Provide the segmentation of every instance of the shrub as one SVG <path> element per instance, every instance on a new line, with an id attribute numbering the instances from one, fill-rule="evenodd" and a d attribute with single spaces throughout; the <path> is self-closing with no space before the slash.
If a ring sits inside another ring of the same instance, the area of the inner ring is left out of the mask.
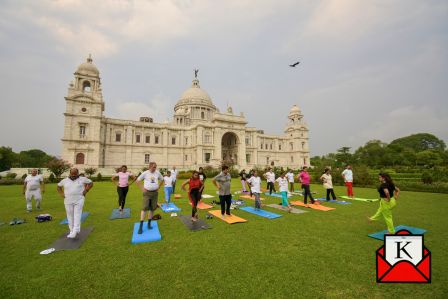
<path id="1" fill-rule="evenodd" d="M 15 179 L 17 175 L 16 173 L 8 173 L 6 176 L 7 179 Z"/>
<path id="2" fill-rule="evenodd" d="M 28 175 L 26 173 L 24 174 L 23 174 L 21 178 L 22 178 L 23 181 Z"/>
<path id="3" fill-rule="evenodd" d="M 55 175 L 52 173 L 51 173 L 48 178 L 49 181 L 51 182 L 55 182 Z"/>
<path id="4" fill-rule="evenodd" d="M 428 171 L 424 171 L 421 176 L 421 180 L 423 183 L 424 184 L 432 184 L 433 182 L 433 178 L 432 174 Z"/>
<path id="5" fill-rule="evenodd" d="M 86 168 L 84 171 L 88 176 L 90 178 L 96 173 L 97 169 L 95 168 L 89 167 L 91 168 Z"/>
<path id="6" fill-rule="evenodd" d="M 353 170 L 354 176 L 354 181 L 356 185 L 361 186 L 370 186 L 374 183 L 373 179 L 370 174 L 367 167 L 365 166 L 357 166 L 356 169 Z"/>
<path id="7" fill-rule="evenodd" d="M 97 181 L 101 181 L 103 178 L 101 173 L 98 173 L 97 176 Z"/>
<path id="8" fill-rule="evenodd" d="M 48 171 L 54 174 L 56 178 L 60 178 L 61 175 L 66 171 L 70 169 L 71 165 L 67 162 L 61 159 L 53 158 L 55 159 L 50 160 L 46 165 L 48 169 Z"/>

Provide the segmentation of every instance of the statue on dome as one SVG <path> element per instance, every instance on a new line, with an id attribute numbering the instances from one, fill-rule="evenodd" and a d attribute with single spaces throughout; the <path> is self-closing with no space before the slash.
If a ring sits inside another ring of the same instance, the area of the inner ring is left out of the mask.
<path id="1" fill-rule="evenodd" d="M 197 74 L 198 76 L 199 69 L 194 69 L 195 79 L 197 79 Z"/>

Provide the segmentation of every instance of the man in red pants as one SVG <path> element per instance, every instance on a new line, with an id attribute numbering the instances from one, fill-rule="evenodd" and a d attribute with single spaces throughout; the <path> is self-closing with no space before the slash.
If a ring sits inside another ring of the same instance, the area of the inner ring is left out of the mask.
<path id="1" fill-rule="evenodd" d="M 342 172 L 342 176 L 344 180 L 345 184 L 347 188 L 347 195 L 351 198 L 355 197 L 354 196 L 353 191 L 353 174 L 351 165 L 347 165 L 345 170 Z"/>

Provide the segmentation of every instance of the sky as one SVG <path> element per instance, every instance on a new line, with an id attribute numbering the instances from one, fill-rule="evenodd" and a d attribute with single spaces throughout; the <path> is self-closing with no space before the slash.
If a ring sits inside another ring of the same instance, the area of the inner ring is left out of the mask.
<path id="1" fill-rule="evenodd" d="M 0 142 L 0 146 L 10 146 L 16 151 L 38 148 L 54 155 L 60 155 L 67 88 L 77 68 L 90 53 L 100 72 L 107 117 L 136 120 L 141 116 L 149 115 L 159 123 L 172 118 L 174 106 L 183 92 L 191 86 L 195 68 L 199 69 L 198 78 L 201 86 L 211 97 L 215 105 L 224 112 L 229 104 L 236 115 L 243 111 L 249 126 L 264 130 L 267 134 L 282 134 L 287 122 L 287 115 L 293 105 L 299 106 L 309 127 L 311 156 L 324 155 L 345 146 L 356 149 L 374 138 L 386 142 L 415 133 L 428 132 L 448 142 L 448 1 L 426 0 L 330 0 L 326 1 L 290 0 L 165 1 L 71 0 L 49 1 L 0 0 Z M 297 61 L 301 62 L 295 69 L 288 66 Z"/>

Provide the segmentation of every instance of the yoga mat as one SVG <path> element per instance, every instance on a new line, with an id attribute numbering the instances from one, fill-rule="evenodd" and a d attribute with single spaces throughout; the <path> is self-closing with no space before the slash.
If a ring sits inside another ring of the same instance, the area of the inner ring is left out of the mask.
<path id="1" fill-rule="evenodd" d="M 404 225 L 400 225 L 395 227 L 395 231 L 397 232 L 404 229 L 407 230 L 413 234 L 423 234 L 428 231 L 427 230 L 419 228 Z M 388 230 L 384 230 L 379 232 L 373 233 L 368 235 L 369 237 L 374 238 L 380 240 L 384 240 L 384 236 L 387 232 L 388 234 Z"/>
<path id="2" fill-rule="evenodd" d="M 207 213 L 213 214 L 212 215 L 216 218 L 218 218 L 230 224 L 246 222 L 248 221 L 244 219 L 234 215 L 225 215 L 224 219 L 222 218 L 221 217 L 221 211 L 219 210 L 212 210 Z"/>
<path id="3" fill-rule="evenodd" d="M 138 235 L 138 231 L 140 226 L 140 222 L 134 223 L 133 233 L 131 241 L 132 244 L 144 243 L 149 242 L 159 241 L 162 239 L 158 226 L 158 222 L 152 219 L 151 224 L 151 229 L 147 229 L 147 222 L 143 222 L 143 233 Z"/>
<path id="4" fill-rule="evenodd" d="M 321 205 L 311 204 L 304 204 L 303 202 L 299 201 L 292 201 L 289 203 L 293 205 L 305 207 L 317 210 L 326 211 L 336 210 L 334 209 L 336 208 L 332 208 Z"/>
<path id="5" fill-rule="evenodd" d="M 374 202 L 379 200 L 377 199 L 371 199 L 359 198 L 353 197 L 355 198 L 351 198 L 347 196 L 340 196 L 340 198 L 354 200 L 366 202 Z"/>
<path id="6" fill-rule="evenodd" d="M 80 233 L 77 234 L 76 238 L 72 239 L 71 238 L 67 238 L 68 233 L 70 232 L 67 232 L 62 235 L 53 243 L 52 248 L 55 248 L 55 251 L 64 250 L 70 250 L 79 249 L 84 242 L 90 234 L 93 231 L 94 227 L 87 227 L 81 229 Z"/>
<path id="7" fill-rule="evenodd" d="M 264 194 L 264 195 L 269 196 L 275 197 L 282 198 L 282 195 L 278 193 L 272 193 L 271 195 L 267 192 L 265 193 Z M 289 195 L 287 197 L 289 198 L 293 196 Z"/>
<path id="8" fill-rule="evenodd" d="M 332 203 L 341 204 L 347 205 L 348 204 L 353 204 L 350 202 L 344 201 L 332 200 L 326 201 L 326 198 L 316 198 L 318 199 L 314 199 L 316 200 L 324 202 L 328 202 Z"/>
<path id="9" fill-rule="evenodd" d="M 113 209 L 112 213 L 110 217 L 110 220 L 119 219 L 123 219 L 132 217 L 130 215 L 130 208 L 125 208 L 121 214 L 119 210 L 120 209 Z"/>
<path id="10" fill-rule="evenodd" d="M 273 219 L 281 217 L 282 215 L 277 214 L 269 212 L 265 210 L 257 210 L 253 207 L 244 207 L 239 209 L 259 216 L 270 219 Z"/>
<path id="11" fill-rule="evenodd" d="M 85 221 L 85 219 L 89 216 L 89 212 L 83 212 L 81 216 L 81 223 Z M 60 222 L 60 224 L 68 224 L 68 221 L 66 217 L 65 219 Z"/>
<path id="12" fill-rule="evenodd" d="M 202 210 L 205 209 L 209 209 L 213 207 L 214 206 L 201 202 L 203 201 L 200 201 L 197 206 L 197 208 Z M 189 202 L 190 206 L 192 206 L 191 202 Z"/>
<path id="13" fill-rule="evenodd" d="M 289 212 L 293 214 L 300 214 L 305 213 L 308 211 L 304 211 L 299 209 L 293 208 L 289 211 L 290 210 L 286 207 L 281 206 L 283 205 L 273 204 L 268 204 L 267 207 L 269 207 L 281 210 L 287 212 Z"/>
<path id="14" fill-rule="evenodd" d="M 211 228 L 208 224 L 203 221 L 204 220 L 199 219 L 195 222 L 194 223 L 191 219 L 191 217 L 184 215 L 179 215 L 179 218 L 189 230 L 194 231 L 209 229 Z"/>
<path id="15" fill-rule="evenodd" d="M 210 198 L 214 198 L 214 196 L 206 194 L 203 194 L 202 197 L 203 198 L 207 199 Z"/>
<path id="16" fill-rule="evenodd" d="M 255 200 L 255 198 L 253 195 L 252 197 L 249 195 L 242 195 L 240 196 L 239 197 L 239 198 L 248 199 Z M 260 200 L 265 200 L 265 198 L 260 197 Z"/>
<path id="17" fill-rule="evenodd" d="M 181 211 L 181 209 L 177 207 L 174 203 L 170 202 L 168 205 L 165 203 L 161 204 L 161 209 L 164 211 L 162 212 L 168 213 Z"/>
<path id="18" fill-rule="evenodd" d="M 181 197 L 181 195 L 179 194 L 174 194 L 174 198 L 176 199 L 180 199 Z"/>

